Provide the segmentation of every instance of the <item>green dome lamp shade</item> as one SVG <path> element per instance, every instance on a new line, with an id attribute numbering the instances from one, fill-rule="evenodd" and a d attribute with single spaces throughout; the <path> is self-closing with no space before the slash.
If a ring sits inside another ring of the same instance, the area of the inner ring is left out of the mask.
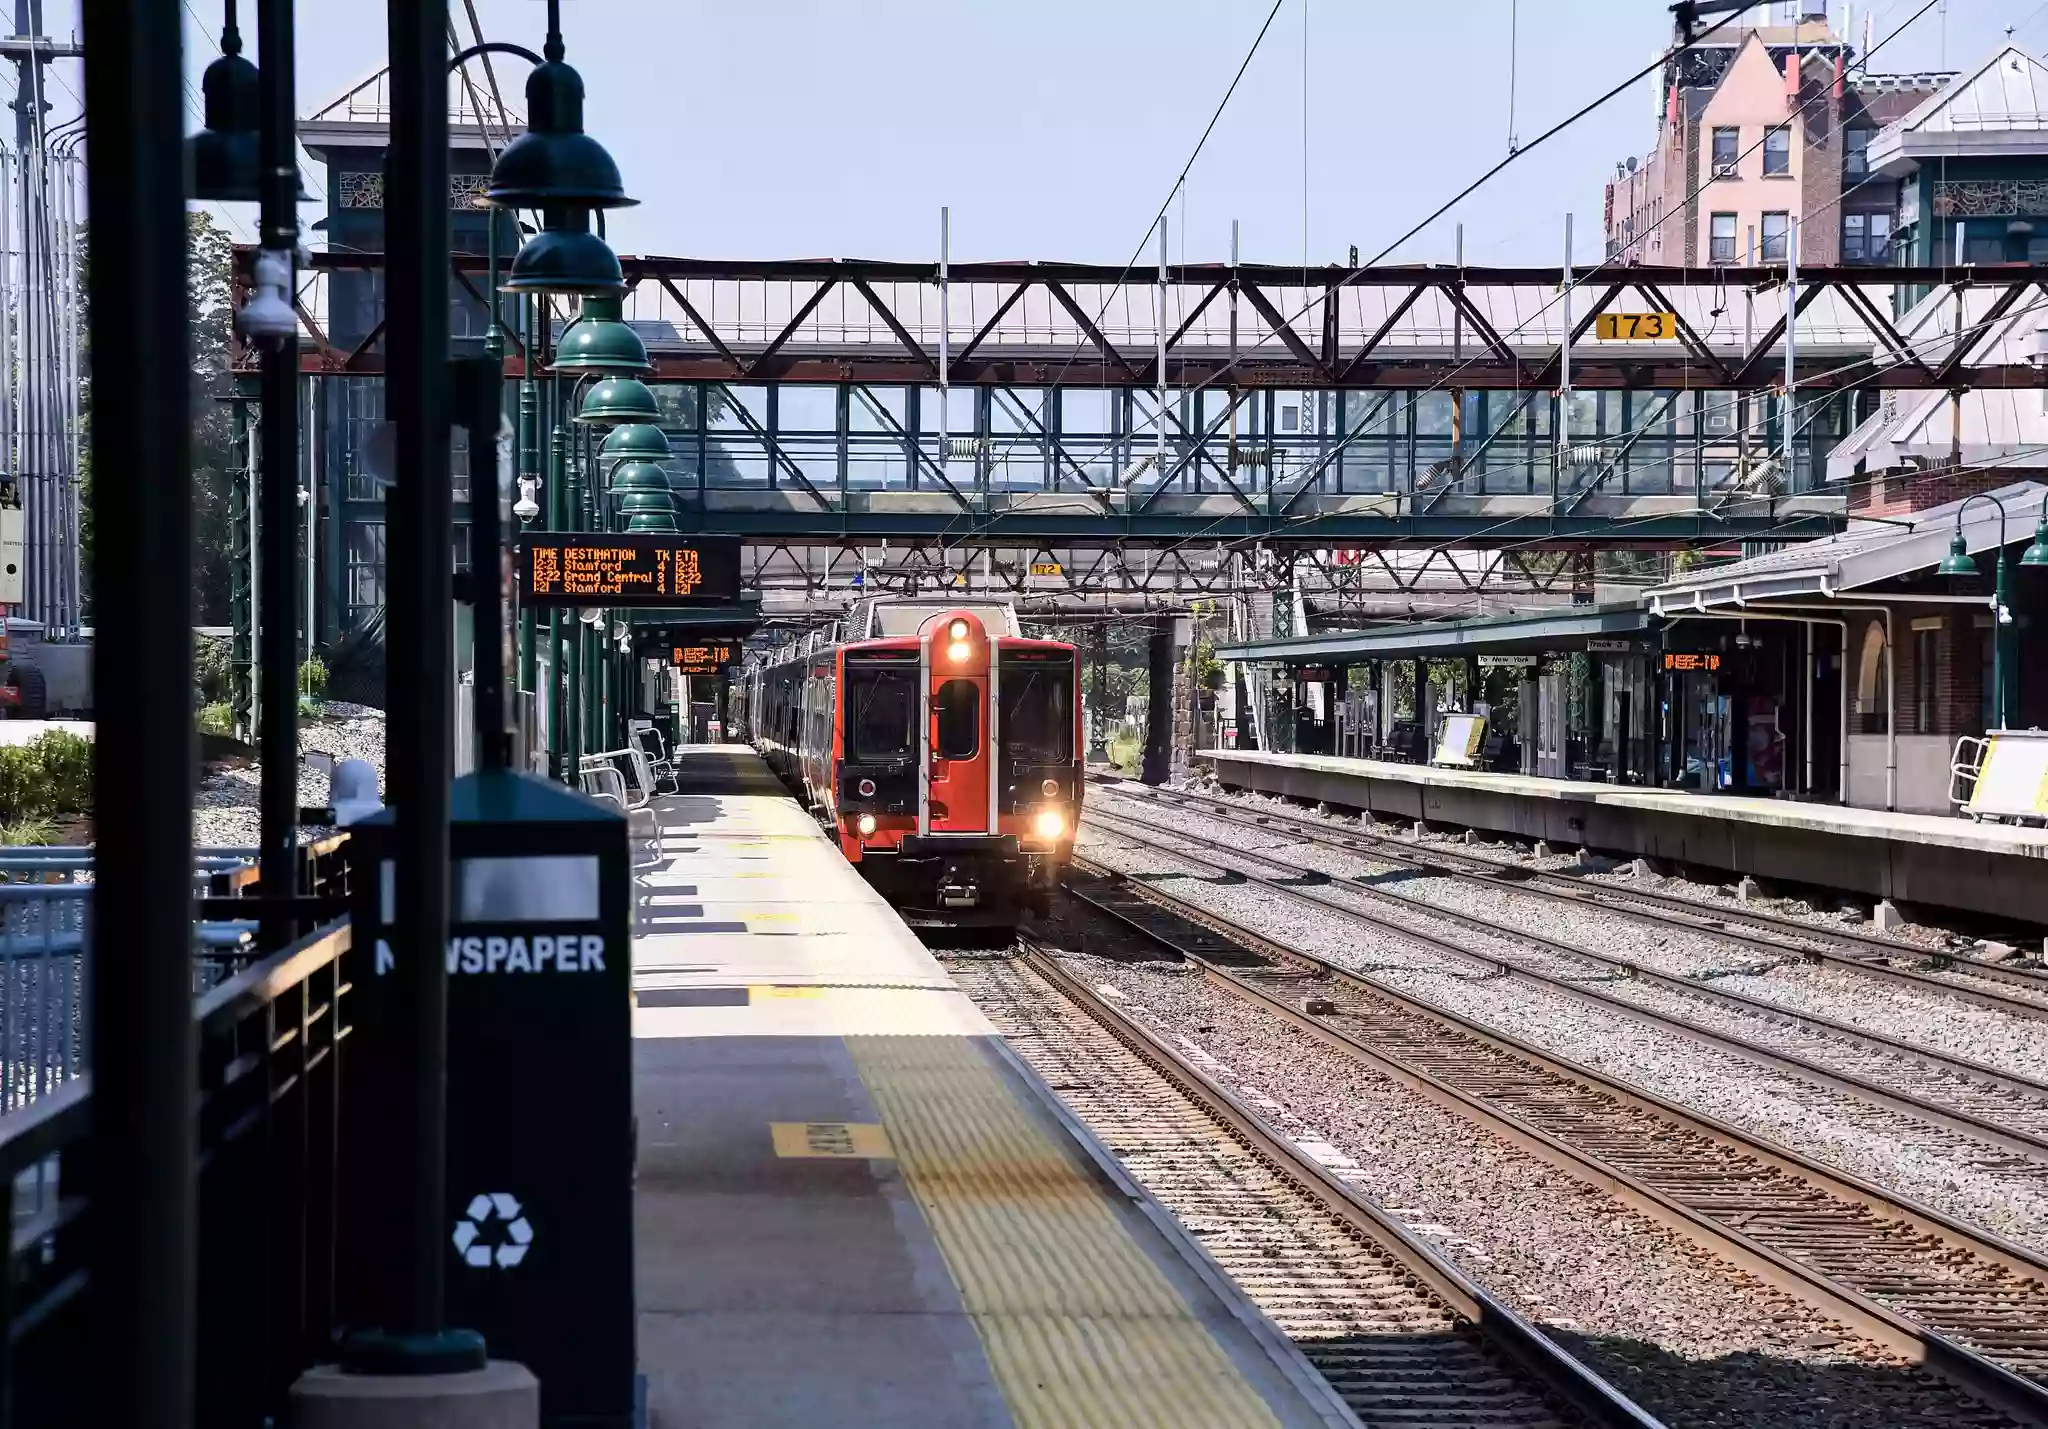
<path id="1" fill-rule="evenodd" d="M 611 472 L 609 488 L 628 532 L 645 531 L 672 531 L 676 530 L 670 484 L 664 468 L 652 460 L 629 459 L 618 462 Z"/>
<path id="2" fill-rule="evenodd" d="M 622 294 L 626 285 L 618 258 L 606 241 L 588 230 L 589 212 L 587 208 L 551 207 L 543 210 L 544 226 L 538 234 L 519 248 L 500 287 L 507 292 L 576 295 Z"/>
<path id="3" fill-rule="evenodd" d="M 2044 510 L 2035 532 L 2033 540 L 2021 557 L 2020 565 L 2027 567 L 2048 567 L 2048 506 L 2044 506 Z"/>
<path id="4" fill-rule="evenodd" d="M 668 438 L 662 428 L 652 423 L 636 422 L 616 426 L 606 437 L 600 448 L 600 456 L 610 459 L 632 458 L 659 462 L 669 460 L 673 454 Z"/>
<path id="5" fill-rule="evenodd" d="M 579 317 L 563 332 L 551 366 L 557 372 L 632 373 L 651 371 L 652 365 L 640 336 L 622 318 L 622 299 L 614 293 L 585 297 Z"/>
<path id="6" fill-rule="evenodd" d="M 193 198 L 204 201 L 258 202 L 261 198 L 260 135 L 261 113 L 260 79 L 257 67 L 242 55 L 240 36 L 230 16 L 222 36 L 220 56 L 207 66 L 203 76 L 204 128 L 187 140 L 186 152 Z"/>
<path id="7" fill-rule="evenodd" d="M 1953 577 L 1977 574 L 1977 566 L 1968 552 L 1962 532 L 1958 530 L 1952 538 L 1949 553 L 1938 565 L 1937 571 L 1940 575 Z"/>
<path id="8" fill-rule="evenodd" d="M 653 392 L 644 384 L 631 376 L 614 376 L 600 381 L 590 389 L 575 419 L 579 423 L 606 426 L 634 423 L 654 423 L 660 418 L 659 408 Z"/>
<path id="9" fill-rule="evenodd" d="M 584 85 L 577 72 L 561 60 L 557 42 L 551 43 L 548 59 L 530 71 L 525 88 L 529 121 L 527 131 L 511 143 L 495 161 L 485 198 L 498 206 L 546 210 L 553 207 L 605 209 L 629 206 L 638 202 L 626 196 L 618 168 L 604 147 L 583 131 Z"/>

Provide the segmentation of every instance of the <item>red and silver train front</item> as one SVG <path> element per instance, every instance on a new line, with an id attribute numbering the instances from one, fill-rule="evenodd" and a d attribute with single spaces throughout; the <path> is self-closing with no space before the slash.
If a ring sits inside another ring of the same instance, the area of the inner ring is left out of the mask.
<path id="1" fill-rule="evenodd" d="M 1000 637 L 969 609 L 929 619 L 918 632 L 917 651 L 916 781 L 871 813 L 863 809 L 871 776 L 857 774 L 857 750 L 847 751 L 839 812 L 843 840 L 872 882 L 900 907 L 954 922 L 1012 923 L 1024 908 L 1044 909 L 1071 848 L 1082 788 L 1075 648 L 1067 644 Z M 858 684 L 860 663 L 854 646 L 847 652 L 848 727 L 858 732 L 865 693 Z"/>

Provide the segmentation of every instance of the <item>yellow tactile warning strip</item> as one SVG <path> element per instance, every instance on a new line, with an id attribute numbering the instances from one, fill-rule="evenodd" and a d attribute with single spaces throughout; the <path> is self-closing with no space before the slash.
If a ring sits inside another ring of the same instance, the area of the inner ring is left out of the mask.
<path id="1" fill-rule="evenodd" d="M 926 1216 L 1018 1429 L 1091 1429 L 1095 1426 L 1254 1429 L 1279 1423 L 1166 1276 L 1133 1240 L 1101 1187 L 1028 1114 L 996 1070 L 968 1039 L 906 1036 L 848 1036 L 843 1040 L 893 1144 L 905 1183 Z"/>
<path id="2" fill-rule="evenodd" d="M 771 1139 L 777 1158 L 892 1159 L 895 1153 L 882 1126 L 872 1123 L 824 1122 L 777 1122 L 770 1124 Z"/>

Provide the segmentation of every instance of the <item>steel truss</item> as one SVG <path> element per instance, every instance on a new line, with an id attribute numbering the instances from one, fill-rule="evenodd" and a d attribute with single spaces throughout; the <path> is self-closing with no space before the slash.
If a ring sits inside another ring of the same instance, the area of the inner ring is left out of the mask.
<path id="1" fill-rule="evenodd" d="M 941 546 L 1236 541 L 1308 546 L 1673 546 L 1819 535 L 1840 524 L 1845 499 L 1818 484 L 1827 450 L 1876 404 L 1878 390 L 2043 387 L 2048 374 L 1992 335 L 2048 298 L 2048 268 L 1806 270 L 1788 301 L 1782 268 L 1575 270 L 1570 332 L 1563 323 L 1559 268 L 1310 269 L 1193 264 L 1125 277 L 1105 266 L 1032 263 L 953 264 L 945 293 L 949 361 L 941 373 L 937 265 L 836 260 L 759 262 L 627 257 L 628 309 L 670 394 L 678 517 L 685 526 L 766 541 L 927 541 Z M 319 253 L 300 296 L 303 372 L 350 382 L 382 373 L 383 324 L 372 295 L 379 255 Z M 1600 343 L 1598 317 L 1623 310 L 1672 313 L 1669 339 Z M 483 260 L 455 262 L 458 301 L 482 306 Z M 1788 308 L 1798 336 L 1797 402 L 1785 402 L 1783 351 Z M 1935 308 L 1965 312 L 1968 321 L 1929 326 L 1920 317 Z M 524 370 L 516 342 L 507 375 Z"/>

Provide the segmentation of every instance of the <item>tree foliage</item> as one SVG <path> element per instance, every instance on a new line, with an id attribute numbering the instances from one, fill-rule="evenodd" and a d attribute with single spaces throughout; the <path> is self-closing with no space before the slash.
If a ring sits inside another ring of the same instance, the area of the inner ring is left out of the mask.
<path id="1" fill-rule="evenodd" d="M 236 459 L 227 401 L 234 387 L 228 364 L 233 315 L 231 276 L 233 237 L 210 216 L 196 211 L 188 216 L 188 278 L 192 501 L 195 623 L 213 625 L 228 623 L 232 540 L 229 472 Z M 81 561 L 88 609 L 92 590 L 94 474 L 91 451 L 95 385 L 87 329 L 81 328 Z M 81 283 L 89 273 L 89 233 L 82 229 L 78 237 Z M 119 392 L 118 379 L 109 390 Z"/>

